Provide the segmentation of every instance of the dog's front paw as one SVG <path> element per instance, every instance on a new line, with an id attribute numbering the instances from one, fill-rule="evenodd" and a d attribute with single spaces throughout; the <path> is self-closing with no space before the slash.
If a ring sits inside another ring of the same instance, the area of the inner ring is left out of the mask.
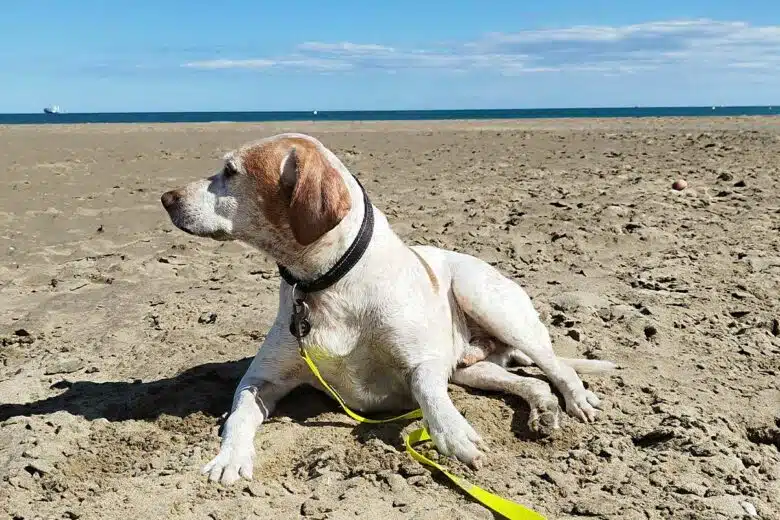
<path id="1" fill-rule="evenodd" d="M 449 456 L 453 456 L 462 462 L 477 469 L 481 464 L 481 459 L 483 455 L 478 446 L 483 444 L 481 437 L 460 414 L 454 414 L 445 418 L 427 421 L 427 428 L 431 438 L 440 453 Z"/>
<path id="2" fill-rule="evenodd" d="M 208 475 L 210 481 L 216 482 L 220 482 L 225 485 L 229 485 L 235 483 L 241 477 L 251 480 L 253 471 L 253 461 L 255 453 L 254 447 L 252 443 L 232 443 L 227 445 L 223 445 L 218 455 L 207 464 L 203 468 L 201 472 Z"/>
<path id="3" fill-rule="evenodd" d="M 565 395 L 566 408 L 568 414 L 585 422 L 591 422 L 595 421 L 598 415 L 601 404 L 599 399 L 594 393 L 583 388 L 579 391 L 570 392 Z"/>

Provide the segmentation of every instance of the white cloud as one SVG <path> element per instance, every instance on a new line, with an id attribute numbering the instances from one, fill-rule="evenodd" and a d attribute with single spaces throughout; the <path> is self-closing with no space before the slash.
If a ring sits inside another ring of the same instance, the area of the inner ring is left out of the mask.
<path id="1" fill-rule="evenodd" d="M 236 68 L 255 69 L 260 69 L 272 67 L 276 65 L 276 61 L 265 59 L 251 59 L 243 60 L 221 59 L 213 60 L 195 61 L 182 64 L 182 67 L 202 69 L 232 69 Z"/>
<path id="2" fill-rule="evenodd" d="M 180 66 L 188 68 L 208 70 L 223 69 L 256 69 L 285 68 L 311 70 L 328 71 L 348 70 L 353 67 L 350 63 L 326 58 L 300 57 L 288 57 L 288 58 L 273 60 L 269 59 L 225 59 L 194 61 L 185 63 Z"/>
<path id="3" fill-rule="evenodd" d="M 311 42 L 306 42 L 299 45 L 297 49 L 305 51 L 338 53 L 351 54 L 359 54 L 388 53 L 395 52 L 394 48 L 381 45 L 371 44 L 357 44 L 349 42 L 333 43 Z"/>
<path id="4" fill-rule="evenodd" d="M 490 33 L 475 41 L 433 46 L 426 49 L 407 49 L 376 44 L 311 42 L 301 43 L 287 56 L 246 59 L 229 59 L 194 61 L 182 65 L 189 68 L 208 69 L 225 69 L 234 68 L 257 69 L 281 68 L 329 72 L 355 70 L 379 70 L 396 72 L 406 70 L 486 71 L 510 75 L 572 71 L 620 74 L 674 67 L 719 69 L 724 71 L 738 69 L 780 68 L 780 26 L 755 26 L 742 22 L 727 22 L 701 19 L 663 21 L 621 26 L 577 26 L 565 28 L 519 31 L 515 33 Z"/>

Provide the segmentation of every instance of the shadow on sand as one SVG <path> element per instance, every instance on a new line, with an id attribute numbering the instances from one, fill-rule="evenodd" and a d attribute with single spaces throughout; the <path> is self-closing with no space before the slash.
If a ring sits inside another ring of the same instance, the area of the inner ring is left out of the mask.
<path id="1" fill-rule="evenodd" d="M 195 413 L 202 413 L 222 421 L 230 408 L 236 384 L 251 363 L 251 356 L 244 359 L 220 363 L 209 363 L 193 367 L 173 377 L 149 382 L 95 382 L 83 381 L 73 382 L 65 380 L 56 383 L 51 387 L 65 391 L 55 396 L 24 404 L 0 404 L 0 422 L 14 417 L 40 415 L 63 411 L 92 420 L 104 418 L 110 421 L 142 420 L 153 421 L 163 415 L 185 417 Z M 322 392 L 305 385 L 282 399 L 271 418 L 286 417 L 307 426 L 338 426 L 351 427 L 359 441 L 377 437 L 392 445 L 399 445 L 401 441 L 400 432 L 410 421 L 381 424 L 357 424 L 345 415 L 342 420 L 308 420 L 328 412 L 340 412 L 338 405 Z M 525 402 L 515 396 L 491 395 L 503 399 L 515 410 L 511 428 L 519 438 L 534 438 L 526 426 L 529 410 Z M 469 393 L 488 395 L 468 388 Z"/>
<path id="2" fill-rule="evenodd" d="M 154 420 L 163 415 L 183 417 L 199 412 L 217 418 L 229 411 L 235 386 L 251 362 L 251 358 L 221 363 L 209 363 L 193 367 L 173 377 L 147 382 L 119 382 L 59 381 L 50 388 L 64 390 L 58 395 L 26 404 L 0 404 L 0 423 L 12 417 L 50 414 L 61 410 L 92 420 L 104 418 L 110 421 L 141 420 Z M 312 416 L 335 409 L 335 405 L 314 389 L 301 388 L 283 400 L 275 414 L 302 421 Z"/>

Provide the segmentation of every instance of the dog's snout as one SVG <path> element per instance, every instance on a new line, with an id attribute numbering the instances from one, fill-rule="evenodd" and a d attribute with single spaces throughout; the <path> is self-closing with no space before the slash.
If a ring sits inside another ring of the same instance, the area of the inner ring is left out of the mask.
<path id="1" fill-rule="evenodd" d="M 177 190 L 172 190 L 164 193 L 161 197 L 161 203 L 167 211 L 177 204 L 181 198 L 181 193 Z"/>

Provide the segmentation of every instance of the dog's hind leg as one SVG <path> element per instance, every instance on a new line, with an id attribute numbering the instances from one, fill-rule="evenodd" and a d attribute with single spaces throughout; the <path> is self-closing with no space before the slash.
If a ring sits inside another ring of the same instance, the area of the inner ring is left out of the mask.
<path id="1" fill-rule="evenodd" d="M 448 252 L 448 261 L 452 275 L 452 291 L 461 310 L 494 337 L 514 349 L 518 350 L 540 368 L 562 394 L 566 403 L 566 409 L 569 414 L 587 422 L 595 420 L 600 403 L 596 395 L 585 388 L 574 368 L 557 357 L 553 350 L 549 334 L 533 306 L 529 297 L 523 289 L 484 261 L 462 253 Z"/>
<path id="2" fill-rule="evenodd" d="M 550 435 L 554 430 L 559 428 L 559 410 L 558 401 L 547 383 L 539 379 L 531 377 L 524 377 L 511 373 L 498 364 L 488 361 L 480 361 L 472 365 L 457 369 L 450 380 L 454 383 L 482 390 L 511 393 L 522 398 L 530 405 L 530 412 L 528 424 L 530 430 L 541 435 Z"/>

